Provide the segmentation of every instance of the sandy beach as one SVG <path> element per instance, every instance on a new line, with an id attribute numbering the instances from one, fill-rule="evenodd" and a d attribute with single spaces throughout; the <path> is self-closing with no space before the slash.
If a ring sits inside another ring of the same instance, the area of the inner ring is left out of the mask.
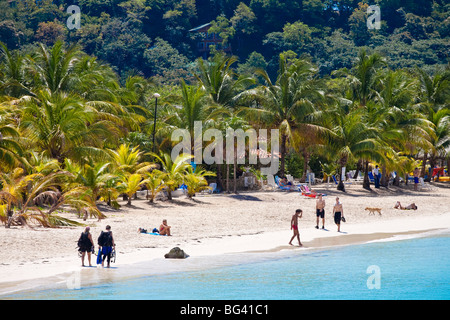
<path id="1" fill-rule="evenodd" d="M 294 192 L 275 191 L 241 192 L 237 194 L 199 194 L 191 200 L 183 196 L 170 201 L 156 201 L 153 205 L 144 199 L 134 200 L 129 208 L 123 201 L 119 210 L 114 210 L 100 204 L 99 208 L 108 216 L 100 222 L 93 218 L 83 222 L 90 226 L 94 242 L 106 225 L 110 225 L 116 242 L 117 258 L 116 267 L 154 259 L 164 260 L 164 254 L 174 247 L 181 247 L 190 257 L 209 256 L 231 253 L 312 248 L 316 247 L 360 243 L 401 234 L 419 233 L 424 231 L 450 228 L 450 210 L 448 206 L 450 195 L 450 185 L 442 183 L 416 192 L 409 186 L 374 189 L 370 192 L 357 185 L 348 186 L 346 194 L 324 184 L 313 186 L 315 190 L 326 194 L 326 213 L 325 230 L 316 230 L 315 200 Z M 60 274 L 82 269 L 77 249 L 77 240 L 84 227 L 69 227 L 49 229 L 38 227 L 31 229 L 19 227 L 6 228 L 0 227 L 1 250 L 0 255 L 0 295 L 13 291 L 31 279 L 43 279 Z M 297 208 L 303 209 L 303 215 L 299 222 L 299 230 L 303 248 L 287 245 L 291 237 L 290 222 L 291 218 Z M 338 233 L 332 217 L 332 209 L 336 196 L 340 197 L 347 222 L 341 225 L 342 232 Z M 166 237 L 138 233 L 139 226 L 148 230 L 159 227 L 163 219 L 167 219 L 172 231 L 172 236 Z M 413 202 L 418 206 L 418 211 L 393 209 L 398 200 L 405 206 Z M 369 215 L 365 207 L 380 207 L 382 215 Z M 67 217 L 74 219 L 75 215 L 67 213 Z M 91 264 L 96 265 L 94 255 Z"/>

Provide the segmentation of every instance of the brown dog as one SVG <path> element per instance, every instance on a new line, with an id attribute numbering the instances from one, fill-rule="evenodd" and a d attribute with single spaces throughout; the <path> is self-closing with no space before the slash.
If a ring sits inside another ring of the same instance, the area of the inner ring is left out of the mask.
<path id="1" fill-rule="evenodd" d="M 372 214 L 374 215 L 376 211 L 377 212 L 378 212 L 380 216 L 382 215 L 381 212 L 381 208 L 366 207 L 366 208 L 364 209 L 369 211 L 369 215 Z"/>

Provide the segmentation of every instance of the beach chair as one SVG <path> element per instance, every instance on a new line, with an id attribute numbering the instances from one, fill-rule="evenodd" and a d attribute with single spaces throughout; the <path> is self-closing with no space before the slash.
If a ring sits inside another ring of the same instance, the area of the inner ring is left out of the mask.
<path id="1" fill-rule="evenodd" d="M 369 171 L 368 174 L 370 182 L 371 183 L 375 183 L 374 177 L 372 172 Z"/>
<path id="2" fill-rule="evenodd" d="M 338 182 L 335 176 L 336 175 L 332 175 L 332 177 L 336 185 L 338 185 Z"/>
<path id="3" fill-rule="evenodd" d="M 218 193 L 217 183 L 210 183 L 209 186 L 210 189 L 207 191 L 211 194 L 216 193 Z"/>
<path id="4" fill-rule="evenodd" d="M 275 181 L 276 185 L 279 189 L 288 191 L 292 190 L 292 188 L 288 186 L 284 186 L 280 184 L 281 179 L 277 176 L 275 176 Z"/>

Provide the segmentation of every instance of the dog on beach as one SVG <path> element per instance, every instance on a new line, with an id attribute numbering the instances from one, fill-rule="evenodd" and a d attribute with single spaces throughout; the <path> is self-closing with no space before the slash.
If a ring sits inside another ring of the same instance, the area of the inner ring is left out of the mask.
<path id="1" fill-rule="evenodd" d="M 381 212 L 381 208 L 367 207 L 366 206 L 365 210 L 369 211 L 369 215 L 371 214 L 375 215 L 375 212 L 378 212 L 380 216 L 382 215 Z"/>

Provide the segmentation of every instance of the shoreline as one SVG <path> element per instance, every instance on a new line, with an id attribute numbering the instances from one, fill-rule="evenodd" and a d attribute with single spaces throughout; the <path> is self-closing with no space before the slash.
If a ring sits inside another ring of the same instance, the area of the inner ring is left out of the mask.
<path id="1" fill-rule="evenodd" d="M 159 202 L 150 206 L 146 200 L 136 200 L 131 207 L 122 206 L 121 210 L 105 212 L 108 218 L 99 222 L 89 218 L 86 224 L 90 226 L 94 241 L 107 223 L 111 225 L 117 245 L 117 260 L 108 271 L 96 267 L 96 256 L 92 256 L 92 268 L 82 267 L 75 248 L 80 233 L 84 228 L 35 229 L 31 230 L 19 228 L 5 229 L 0 227 L 0 239 L 7 250 L 0 251 L 0 299 L 7 294 L 32 289 L 38 290 L 49 286 L 65 284 L 74 273 L 80 273 L 84 276 L 98 282 L 105 275 L 111 280 L 130 276 L 124 272 L 146 274 L 146 269 L 139 269 L 138 265 L 148 264 L 162 265 L 191 266 L 201 258 L 215 258 L 230 254 L 264 254 L 292 250 L 292 253 L 341 245 L 365 243 L 400 236 L 415 236 L 426 232 L 450 229 L 450 212 L 442 205 L 450 196 L 450 189 L 439 189 L 431 194 L 385 194 L 381 196 L 361 195 L 361 190 L 350 190 L 345 194 L 326 189 L 326 230 L 316 229 L 315 200 L 292 193 L 276 192 L 242 193 L 238 195 L 199 195 L 195 200 L 177 199 L 172 202 Z M 299 207 L 305 212 L 299 222 L 300 238 L 305 247 L 291 246 L 288 243 L 292 235 L 289 225 L 293 212 Z M 166 217 L 173 230 L 171 238 L 137 233 L 137 228 L 144 227 L 150 229 L 158 223 Z M 341 233 L 337 233 L 337 229 L 331 216 L 331 210 L 335 194 L 343 201 L 347 222 L 341 224 Z M 190 257 L 182 260 L 165 259 L 163 255 L 176 246 L 184 250 Z M 393 204 L 398 200 L 405 204 L 414 201 L 420 208 L 416 211 L 393 210 Z M 365 206 L 382 207 L 382 215 L 368 215 Z"/>
<path id="2" fill-rule="evenodd" d="M 24 278 L 18 278 L 13 281 L 0 281 L 0 300 L 5 296 L 49 289 L 68 288 L 74 280 L 74 274 L 81 275 L 83 286 L 98 285 L 104 282 L 117 281 L 161 274 L 166 274 L 174 272 L 184 272 L 243 263 L 236 260 L 224 264 L 201 266 L 192 265 L 203 259 L 215 258 L 226 255 L 233 256 L 242 256 L 243 254 L 256 255 L 260 258 L 277 259 L 272 255 L 277 253 L 294 254 L 308 253 L 312 250 L 334 249 L 343 246 L 362 245 L 380 241 L 399 241 L 407 239 L 437 235 L 450 231 L 450 227 L 437 227 L 438 223 L 450 221 L 448 217 L 441 216 L 442 220 L 437 218 L 436 223 L 424 225 L 413 230 L 401 230 L 385 232 L 344 233 L 338 234 L 333 232 L 318 230 L 302 232 L 307 234 L 307 240 L 302 240 L 303 247 L 281 244 L 277 241 L 278 246 L 263 249 L 263 244 L 274 238 L 272 233 L 264 233 L 257 235 L 236 236 L 225 239 L 217 239 L 206 245 L 196 245 L 186 246 L 187 253 L 194 252 L 195 256 L 190 253 L 188 259 L 166 259 L 160 256 L 166 249 L 160 248 L 151 250 L 151 254 L 145 259 L 135 253 L 131 253 L 120 258 L 119 265 L 112 264 L 110 269 L 98 267 L 93 263 L 92 267 L 73 266 L 73 261 L 68 261 L 52 264 L 45 268 Z M 147 266 L 153 262 L 165 269 L 145 270 L 142 266 Z M 212 252 L 211 247 L 215 247 L 222 242 L 220 252 Z M 255 240 L 257 244 L 244 246 L 247 240 Z M 168 270 L 164 268 L 164 264 L 174 264 Z M 320 234 L 311 237 L 314 231 Z M 354 225 L 355 229 L 362 226 Z M 183 261 L 187 261 L 186 265 L 183 265 Z"/>

